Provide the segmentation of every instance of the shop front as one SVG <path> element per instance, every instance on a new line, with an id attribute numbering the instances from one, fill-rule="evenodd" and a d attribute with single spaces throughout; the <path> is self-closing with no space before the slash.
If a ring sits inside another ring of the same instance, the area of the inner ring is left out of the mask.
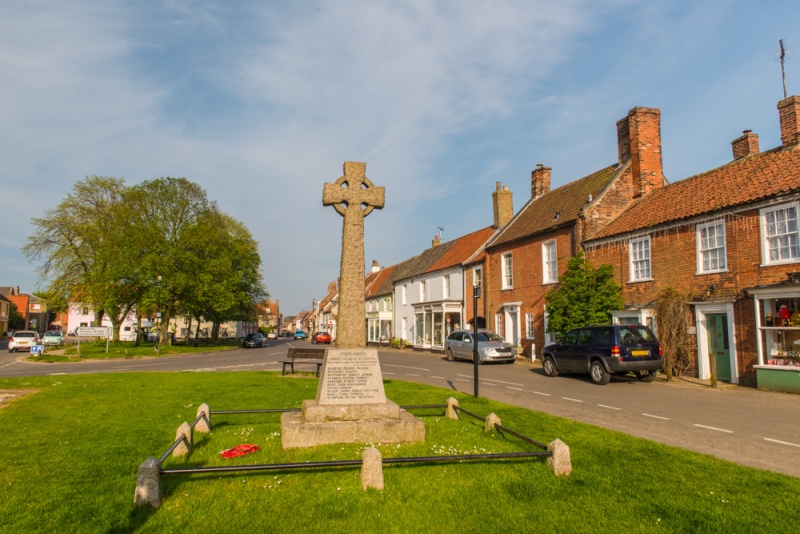
<path id="1" fill-rule="evenodd" d="M 754 298 L 756 325 L 758 364 L 754 366 L 757 373 L 757 384 L 760 389 L 800 393 L 800 276 L 792 276 L 787 283 L 756 287 L 747 290 Z"/>
<path id="2" fill-rule="evenodd" d="M 418 305 L 414 307 L 415 319 L 415 325 L 414 348 L 439 352 L 444 352 L 444 341 L 451 332 L 461 327 L 462 310 L 460 302 L 431 302 L 424 305 Z"/>

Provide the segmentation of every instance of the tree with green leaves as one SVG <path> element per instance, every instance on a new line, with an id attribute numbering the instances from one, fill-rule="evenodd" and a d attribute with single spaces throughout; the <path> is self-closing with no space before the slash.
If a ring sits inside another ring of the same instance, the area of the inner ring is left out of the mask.
<path id="1" fill-rule="evenodd" d="M 170 319 L 183 315 L 213 320 L 217 329 L 220 321 L 253 318 L 253 303 L 266 295 L 260 276 L 261 261 L 255 241 L 242 223 L 220 212 L 201 187 L 185 178 L 159 178 L 128 188 L 121 179 L 91 176 L 76 184 L 73 190 L 59 206 L 32 221 L 36 230 L 23 249 L 31 260 L 44 260 L 40 270 L 41 277 L 50 281 L 48 295 L 88 303 L 95 311 L 95 322 L 99 325 L 106 314 L 113 324 L 113 339 L 117 341 L 121 324 L 134 307 L 138 317 L 159 317 L 160 339 L 171 340 L 168 330 Z"/>
<path id="2" fill-rule="evenodd" d="M 560 277 L 558 286 L 547 293 L 545 297 L 548 318 L 549 332 L 555 333 L 558 339 L 570 330 L 589 324 L 605 324 L 610 322 L 610 311 L 622 309 L 623 303 L 620 286 L 616 283 L 611 266 L 603 264 L 595 270 L 581 251 L 569 260 L 566 272 Z"/>
<path id="3" fill-rule="evenodd" d="M 22 249 L 30 259 L 44 261 L 39 269 L 41 278 L 49 281 L 48 293 L 59 300 L 76 299 L 90 304 L 95 313 L 95 324 L 100 326 L 103 316 L 107 314 L 113 325 L 113 339 L 118 341 L 119 327 L 136 302 L 136 295 L 131 293 L 132 272 L 136 271 L 135 258 L 131 252 L 129 240 L 132 234 L 124 198 L 127 190 L 123 180 L 111 177 L 90 176 L 74 185 L 71 193 L 55 208 L 47 210 L 44 217 L 33 219 L 34 232 Z"/>
<path id="4" fill-rule="evenodd" d="M 188 315 L 199 321 L 203 318 L 214 322 L 216 336 L 220 321 L 251 318 L 252 300 L 265 296 L 260 274 L 261 260 L 257 250 L 257 244 L 243 225 L 231 217 L 219 211 L 215 203 L 208 201 L 205 190 L 187 179 L 167 177 L 142 183 L 132 188 L 129 203 L 138 217 L 136 225 L 140 233 L 141 261 L 143 276 L 150 281 L 142 301 L 152 310 L 153 305 L 161 317 L 159 329 L 163 340 L 171 340 L 168 330 L 169 320 L 180 315 Z"/>

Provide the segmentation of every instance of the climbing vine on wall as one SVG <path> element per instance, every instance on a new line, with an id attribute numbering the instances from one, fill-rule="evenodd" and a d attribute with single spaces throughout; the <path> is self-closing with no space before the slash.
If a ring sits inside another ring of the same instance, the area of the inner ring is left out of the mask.
<path id="1" fill-rule="evenodd" d="M 660 292 L 656 300 L 655 310 L 657 315 L 658 337 L 663 349 L 665 364 L 665 373 L 669 381 L 674 376 L 681 376 L 691 366 L 691 353 L 693 345 L 687 330 L 689 315 L 689 306 L 686 296 L 674 288 L 668 287 Z"/>

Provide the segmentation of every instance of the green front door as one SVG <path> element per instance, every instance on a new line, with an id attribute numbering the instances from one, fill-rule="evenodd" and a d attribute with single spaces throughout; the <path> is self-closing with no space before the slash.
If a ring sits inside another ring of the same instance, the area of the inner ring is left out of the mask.
<path id="1" fill-rule="evenodd" d="M 728 327 L 727 314 L 723 313 L 706 315 L 708 338 L 708 344 L 709 358 L 715 358 L 716 364 L 717 376 L 717 380 L 732 381 L 732 371 L 730 359 Z"/>

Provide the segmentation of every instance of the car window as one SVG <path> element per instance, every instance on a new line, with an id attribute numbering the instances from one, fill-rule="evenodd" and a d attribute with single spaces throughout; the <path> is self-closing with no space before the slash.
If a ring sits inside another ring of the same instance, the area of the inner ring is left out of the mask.
<path id="1" fill-rule="evenodd" d="M 648 328 L 644 326 L 638 326 L 627 329 L 626 335 L 630 334 L 631 343 L 647 343 L 656 342 L 656 338 L 654 334 Z M 623 341 L 627 343 L 629 341 Z"/>
<path id="2" fill-rule="evenodd" d="M 578 336 L 578 330 L 574 330 L 569 332 L 564 336 L 564 340 L 563 344 L 566 345 L 572 345 L 576 344 Z"/>
<path id="3" fill-rule="evenodd" d="M 613 344 L 613 328 L 600 328 L 596 330 L 598 339 L 598 344 L 603 345 L 609 345 Z"/>
<path id="4" fill-rule="evenodd" d="M 16 337 L 35 337 L 36 335 L 35 333 L 31 332 L 18 332 L 13 336 Z"/>
<path id="5" fill-rule="evenodd" d="M 468 343 L 472 343 L 473 341 L 472 335 L 468 333 L 462 333 L 461 340 L 462 341 Z"/>
<path id="6" fill-rule="evenodd" d="M 585 329 L 580 332 L 578 340 L 578 345 L 593 345 L 594 343 L 591 329 Z"/>

